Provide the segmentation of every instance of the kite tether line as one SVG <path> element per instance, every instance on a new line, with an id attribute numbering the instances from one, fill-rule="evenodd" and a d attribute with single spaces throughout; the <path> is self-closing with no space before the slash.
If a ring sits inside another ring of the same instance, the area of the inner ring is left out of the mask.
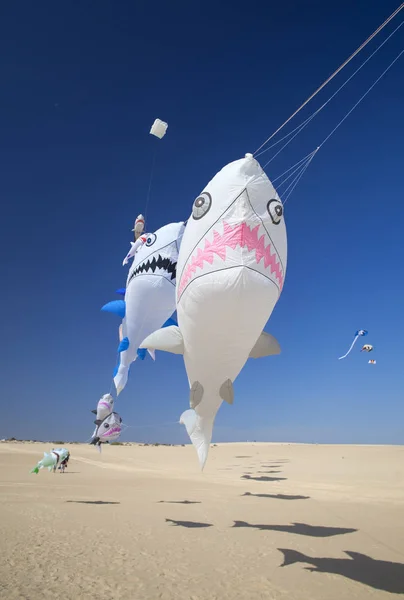
<path id="1" fill-rule="evenodd" d="M 260 150 L 280 131 L 325 87 L 356 55 L 360 53 L 363 48 L 375 37 L 381 32 L 384 28 L 404 7 L 404 2 L 368 37 L 354 52 L 354 53 L 349 56 L 310 96 L 283 124 L 274 131 L 254 153 L 254 155 Z"/>

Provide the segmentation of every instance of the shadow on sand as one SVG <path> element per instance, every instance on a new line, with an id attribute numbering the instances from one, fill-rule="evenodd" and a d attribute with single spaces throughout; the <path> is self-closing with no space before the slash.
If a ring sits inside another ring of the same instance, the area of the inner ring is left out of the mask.
<path id="1" fill-rule="evenodd" d="M 246 496 L 250 496 L 262 498 L 268 498 L 284 500 L 302 500 L 311 498 L 308 496 L 299 495 L 277 494 L 256 494 L 248 492 L 247 492 L 241 496 L 243 497 Z"/>
<path id="2" fill-rule="evenodd" d="M 240 478 L 244 479 L 258 481 L 267 481 L 265 482 L 274 481 L 280 481 L 285 480 L 288 478 L 282 477 L 272 477 L 262 476 L 256 477 L 249 475 L 244 475 Z"/>
<path id="3" fill-rule="evenodd" d="M 166 517 L 166 522 L 173 524 L 171 525 L 189 528 L 205 528 L 213 526 L 211 525 L 213 524 L 190 521 L 183 521 L 168 519 Z"/>
<path id="4" fill-rule="evenodd" d="M 283 472 L 280 470 L 271 470 L 267 471 L 257 471 L 258 474 L 277 474 Z"/>
<path id="5" fill-rule="evenodd" d="M 197 504 L 201 504 L 201 502 L 199 501 L 195 501 L 183 500 L 181 501 L 160 501 L 157 503 L 164 503 L 181 504 L 186 505 Z"/>
<path id="6" fill-rule="evenodd" d="M 282 567 L 298 563 L 305 563 L 312 566 L 305 568 L 306 570 L 317 573 L 326 573 L 339 575 L 379 590 L 397 594 L 404 594 L 404 564 L 374 559 L 366 555 L 357 552 L 345 551 L 349 558 L 317 558 L 308 556 L 291 549 L 285 549 L 279 548 L 278 550 L 284 554 L 284 561 Z"/>
<path id="7" fill-rule="evenodd" d="M 102 500 L 94 501 L 81 501 L 69 500 L 65 502 L 68 503 L 77 503 L 81 504 L 98 505 L 116 505 L 120 504 L 120 502 L 108 501 L 100 501 Z"/>
<path id="8" fill-rule="evenodd" d="M 321 538 L 332 537 L 338 535 L 353 533 L 357 531 L 356 529 L 350 528 L 329 527 L 323 526 L 314 526 L 303 523 L 294 523 L 291 525 L 276 525 L 252 524 L 242 521 L 235 521 L 233 527 L 242 527 L 259 529 L 260 531 L 266 530 L 277 531 L 300 535 Z"/>

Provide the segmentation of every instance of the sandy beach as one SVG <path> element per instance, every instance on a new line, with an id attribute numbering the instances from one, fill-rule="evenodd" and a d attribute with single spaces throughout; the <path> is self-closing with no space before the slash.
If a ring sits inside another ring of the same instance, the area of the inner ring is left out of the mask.
<path id="1" fill-rule="evenodd" d="M 0 597 L 8 600 L 21 599 L 177 600 L 354 600 L 404 596 L 404 448 L 388 446 L 334 446 L 279 444 L 224 444 L 212 447 L 205 472 L 200 473 L 193 447 L 115 446 L 104 448 L 101 455 L 87 445 L 70 445 L 71 457 L 66 474 L 42 471 L 37 475 L 28 473 L 51 444 L 10 442 L 0 444 L 1 529 Z"/>

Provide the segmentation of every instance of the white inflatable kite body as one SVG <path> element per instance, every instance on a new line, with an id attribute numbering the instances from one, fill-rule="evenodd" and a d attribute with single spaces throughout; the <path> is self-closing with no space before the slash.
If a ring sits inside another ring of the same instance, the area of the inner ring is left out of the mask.
<path id="1" fill-rule="evenodd" d="M 186 411 L 181 418 L 197 451 L 202 469 L 206 461 L 215 417 L 223 400 L 233 403 L 233 383 L 249 357 L 256 358 L 280 353 L 279 343 L 263 329 L 275 306 L 283 287 L 287 260 L 287 241 L 282 204 L 273 186 L 256 160 L 249 154 L 243 159 L 228 164 L 214 177 L 196 200 L 182 241 L 177 270 L 177 314 L 179 327 L 168 327 L 152 334 L 140 347 L 160 349 L 183 354 L 191 389 L 190 398 L 191 410 Z"/>
<path id="2" fill-rule="evenodd" d="M 160 139 L 162 139 L 166 133 L 168 127 L 167 123 L 157 118 L 152 125 L 152 126 L 149 133 L 155 136 Z"/>
<path id="3" fill-rule="evenodd" d="M 142 340 L 164 324 L 175 311 L 175 296 L 176 272 L 178 253 L 185 227 L 185 222 L 178 222 L 169 224 L 148 235 L 146 240 L 137 250 L 134 256 L 134 260 L 128 274 L 125 296 L 125 316 L 122 322 L 122 339 L 120 347 L 124 349 L 120 353 L 120 362 L 114 380 L 118 395 L 126 385 L 130 365 L 137 357 L 137 351 Z M 153 350 L 149 349 L 153 356 Z"/>
<path id="4" fill-rule="evenodd" d="M 48 471 L 56 471 L 57 466 L 66 460 L 69 456 L 69 451 L 64 448 L 57 448 L 52 450 L 48 453 L 44 452 L 44 456 L 42 460 L 38 462 L 36 466 L 30 472 L 38 474 L 39 470 L 44 468 L 48 468 Z"/>
<path id="5" fill-rule="evenodd" d="M 104 420 L 107 416 L 113 412 L 114 400 L 111 394 L 104 394 L 98 402 L 96 410 L 92 411 L 96 416 L 96 420 Z"/>
<path id="6" fill-rule="evenodd" d="M 145 221 L 144 217 L 141 213 L 140 215 L 138 215 L 134 223 L 134 227 L 132 230 L 134 233 L 135 242 L 139 237 L 142 233 L 143 233 L 145 225 Z"/>

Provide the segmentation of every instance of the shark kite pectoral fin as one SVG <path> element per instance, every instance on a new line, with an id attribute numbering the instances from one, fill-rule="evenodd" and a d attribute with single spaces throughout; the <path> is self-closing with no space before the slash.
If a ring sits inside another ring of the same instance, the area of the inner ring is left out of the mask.
<path id="1" fill-rule="evenodd" d="M 97 414 L 97 410 L 95 409 L 90 411 L 92 412 L 90 413 Z"/>
<path id="2" fill-rule="evenodd" d="M 230 379 L 227 379 L 221 386 L 219 392 L 220 397 L 226 402 L 230 405 L 232 405 L 234 401 L 234 390 L 233 385 Z"/>
<path id="3" fill-rule="evenodd" d="M 280 346 L 276 338 L 266 332 L 262 332 L 254 346 L 251 351 L 249 355 L 250 358 L 258 358 L 267 356 L 280 354 L 281 350 Z"/>
<path id="4" fill-rule="evenodd" d="M 118 348 L 118 353 L 124 352 L 129 348 L 130 344 L 128 337 L 126 337 L 121 340 L 119 345 Z"/>
<path id="5" fill-rule="evenodd" d="M 126 309 L 126 304 L 124 300 L 116 300 L 108 303 L 104 305 L 101 309 L 101 311 L 105 312 L 109 312 L 115 314 L 119 316 L 123 319 L 125 317 Z"/>
<path id="6" fill-rule="evenodd" d="M 202 385 L 197 381 L 195 381 L 192 385 L 190 391 L 190 405 L 191 409 L 193 409 L 197 407 L 200 403 L 202 399 L 204 393 L 204 389 Z"/>
<path id="7" fill-rule="evenodd" d="M 184 354 L 184 347 L 183 338 L 179 327 L 175 326 L 168 326 L 170 327 L 163 328 L 156 331 L 151 334 L 143 340 L 139 347 L 148 349 L 165 351 L 177 354 Z"/>
<path id="8" fill-rule="evenodd" d="M 204 468 L 207 458 L 211 440 L 214 420 L 214 417 L 200 417 L 192 408 L 183 412 L 180 418 L 180 423 L 184 425 L 191 440 L 197 452 L 201 470 Z"/>
<path id="9" fill-rule="evenodd" d="M 150 356 L 153 360 L 154 362 L 155 360 L 155 350 L 153 349 L 148 349 L 148 352 Z"/>

